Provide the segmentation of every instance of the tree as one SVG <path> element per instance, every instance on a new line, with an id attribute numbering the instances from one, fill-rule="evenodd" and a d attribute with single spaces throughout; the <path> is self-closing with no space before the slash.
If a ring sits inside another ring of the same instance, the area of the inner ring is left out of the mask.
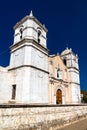
<path id="1" fill-rule="evenodd" d="M 82 103 L 87 103 L 87 92 L 85 90 L 81 90 L 81 94 L 83 95 L 82 99 Z"/>

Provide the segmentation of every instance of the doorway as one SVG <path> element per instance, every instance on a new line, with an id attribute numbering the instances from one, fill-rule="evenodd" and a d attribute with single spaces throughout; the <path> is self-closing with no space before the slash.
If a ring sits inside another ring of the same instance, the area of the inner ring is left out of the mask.
<path id="1" fill-rule="evenodd" d="M 62 104 L 62 92 L 59 88 L 56 93 L 56 104 Z"/>

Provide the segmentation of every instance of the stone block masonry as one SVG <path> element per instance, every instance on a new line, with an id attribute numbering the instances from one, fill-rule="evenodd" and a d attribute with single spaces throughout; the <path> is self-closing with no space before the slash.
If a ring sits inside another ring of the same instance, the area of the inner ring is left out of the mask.
<path id="1" fill-rule="evenodd" d="M 64 125 L 72 122 L 76 120 L 78 120 L 82 118 L 87 117 L 87 106 L 86 104 L 78 105 L 74 104 L 76 105 L 21 105 L 17 104 L 19 105 L 0 105 L 0 130 L 56 130 L 60 127 Z"/>

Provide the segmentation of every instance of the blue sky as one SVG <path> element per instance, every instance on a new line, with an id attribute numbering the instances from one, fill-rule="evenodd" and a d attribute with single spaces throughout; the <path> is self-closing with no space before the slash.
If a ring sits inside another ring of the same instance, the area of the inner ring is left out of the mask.
<path id="1" fill-rule="evenodd" d="M 9 65 L 10 51 L 9 47 L 13 44 L 13 39 L 14 33 L 13 26 L 24 17 L 27 15 L 29 15 L 30 11 L 32 10 L 35 17 L 36 17 L 43 25 L 44 23 L 48 30 L 47 40 L 47 44 L 48 48 L 49 49 L 51 54 L 58 53 L 56 52 L 61 53 L 67 46 L 72 49 L 74 53 L 78 54 L 79 58 L 80 77 L 81 85 L 81 89 L 83 89 L 87 91 L 87 75 L 86 77 L 87 69 L 87 0 L 41 0 L 18 0 L 12 1 L 8 0 L 8 1 L 3 0 L 0 4 L 0 66 L 5 66 Z"/>

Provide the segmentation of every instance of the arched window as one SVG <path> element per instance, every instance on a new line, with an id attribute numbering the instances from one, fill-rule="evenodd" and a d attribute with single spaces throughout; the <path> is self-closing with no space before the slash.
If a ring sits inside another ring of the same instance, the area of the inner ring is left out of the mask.
<path id="1" fill-rule="evenodd" d="M 23 32 L 24 26 L 22 24 L 19 28 L 19 31 L 20 41 L 23 37 Z"/>
<path id="2" fill-rule="evenodd" d="M 57 77 L 58 79 L 62 79 L 62 72 L 59 67 L 57 70 Z"/>
<path id="3" fill-rule="evenodd" d="M 39 44 L 40 42 L 41 32 L 41 28 L 38 27 L 37 30 L 37 40 Z"/>
<path id="4" fill-rule="evenodd" d="M 24 28 L 20 28 L 20 39 L 22 39 L 23 29 Z"/>
<path id="5" fill-rule="evenodd" d="M 41 32 L 42 31 L 38 30 L 38 43 L 40 43 L 40 40 Z"/>

